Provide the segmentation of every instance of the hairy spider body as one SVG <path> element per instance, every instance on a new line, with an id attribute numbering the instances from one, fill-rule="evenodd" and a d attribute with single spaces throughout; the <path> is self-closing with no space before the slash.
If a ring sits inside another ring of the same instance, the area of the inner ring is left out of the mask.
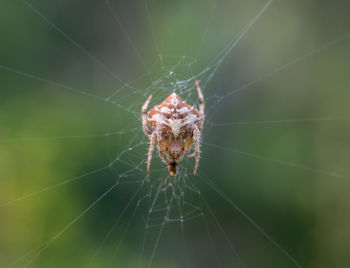
<path id="1" fill-rule="evenodd" d="M 193 175 L 195 175 L 198 167 L 200 152 L 199 147 L 201 131 L 202 131 L 204 122 L 204 100 L 203 95 L 197 81 L 195 81 L 199 98 L 200 106 L 199 110 L 183 101 L 176 93 L 170 95 L 160 104 L 152 108 L 148 114 L 146 112 L 147 108 L 152 97 L 152 95 L 147 99 L 142 108 L 142 117 L 144 133 L 150 138 L 150 146 L 148 154 L 147 171 L 148 173 L 150 169 L 150 165 L 155 144 L 157 144 L 160 159 L 167 165 L 170 175 L 175 176 L 177 172 L 177 165 L 189 150 L 192 144 L 194 144 L 194 153 L 187 157 L 195 157 L 195 167 Z M 152 130 L 147 127 L 147 123 L 149 124 Z M 163 157 L 166 156 L 167 160 Z"/>

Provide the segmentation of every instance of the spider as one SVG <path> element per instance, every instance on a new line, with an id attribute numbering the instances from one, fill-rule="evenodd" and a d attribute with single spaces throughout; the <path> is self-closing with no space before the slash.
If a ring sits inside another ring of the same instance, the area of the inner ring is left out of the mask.
<path id="1" fill-rule="evenodd" d="M 189 150 L 193 142 L 194 144 L 194 152 L 186 157 L 195 157 L 195 166 L 193 175 L 195 175 L 198 167 L 200 155 L 200 148 L 199 148 L 201 132 L 203 128 L 205 118 L 204 111 L 205 106 L 203 94 L 196 79 L 195 81 L 199 99 L 199 111 L 194 107 L 188 104 L 179 97 L 176 93 L 172 93 L 160 104 L 152 108 L 147 115 L 146 111 L 152 97 L 151 94 L 142 107 L 142 116 L 143 130 L 150 140 L 150 146 L 148 152 L 147 171 L 149 174 L 152 155 L 154 150 L 155 144 L 157 144 L 159 156 L 163 163 L 167 165 L 170 175 L 175 176 L 177 172 L 177 168 L 178 162 L 182 160 L 184 156 Z M 147 127 L 147 121 L 150 126 L 151 130 Z M 167 160 L 163 157 L 166 156 Z"/>

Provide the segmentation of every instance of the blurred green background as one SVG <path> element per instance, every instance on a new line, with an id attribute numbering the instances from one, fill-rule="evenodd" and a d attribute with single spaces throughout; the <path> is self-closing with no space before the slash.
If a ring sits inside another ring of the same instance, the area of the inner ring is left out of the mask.
<path id="1" fill-rule="evenodd" d="M 179 222 L 166 225 L 157 248 L 155 240 L 160 228 L 149 229 L 146 236 L 144 217 L 149 206 L 147 202 L 137 210 L 137 200 L 151 193 L 165 175 L 165 168 L 155 156 L 152 163 L 153 173 L 147 178 L 144 163 L 147 151 L 147 137 L 142 133 L 139 111 L 148 94 L 154 94 L 153 106 L 173 91 L 169 78 L 160 78 L 168 87 L 154 84 L 166 70 L 158 55 L 172 55 L 164 57 L 172 67 L 184 56 L 196 58 L 196 63 L 180 65 L 177 78 L 190 79 L 192 74 L 214 65 L 210 63 L 223 49 L 231 44 L 234 36 L 260 11 L 266 1 L 215 1 L 211 0 L 183 1 L 85 1 L 24 1 L 3 0 L 0 6 L 0 267 L 22 267 L 32 259 L 37 248 L 60 232 L 117 181 L 130 182 L 149 179 L 137 198 L 128 203 L 139 184 L 127 183 L 119 185 L 61 235 L 30 263 L 32 267 L 138 267 L 143 240 L 147 237 L 140 265 L 146 268 L 153 250 L 156 254 L 150 267 L 296 267 L 293 263 L 227 202 L 203 182 L 208 178 L 274 239 L 285 250 L 304 267 L 348 267 L 350 262 L 350 212 L 349 133 L 350 37 L 345 36 L 350 30 L 349 1 L 275 1 L 226 58 L 203 89 L 207 102 L 207 120 L 204 132 L 199 175 L 192 178 L 193 161 L 182 161 L 181 179 L 190 180 L 201 192 L 211 210 L 188 189 L 189 202 L 206 214 L 185 222 L 183 232 Z M 272 120 L 304 119 L 324 117 L 328 120 L 309 120 L 294 122 L 260 122 Z M 184 88 L 188 101 L 196 102 L 196 95 Z M 103 241 L 119 215 L 120 219 L 109 238 Z M 244 89 L 219 101 L 229 93 L 246 85 Z M 105 168 L 116 156 L 120 157 L 111 167 Z M 274 70 L 279 70 L 274 75 L 258 80 Z M 250 121 L 250 124 L 219 124 Z M 185 87 L 192 87 L 193 78 Z M 75 180 L 63 185 L 58 185 L 71 179 Z M 330 47 L 319 50 L 326 43 Z M 241 260 L 233 252 L 233 246 Z"/>

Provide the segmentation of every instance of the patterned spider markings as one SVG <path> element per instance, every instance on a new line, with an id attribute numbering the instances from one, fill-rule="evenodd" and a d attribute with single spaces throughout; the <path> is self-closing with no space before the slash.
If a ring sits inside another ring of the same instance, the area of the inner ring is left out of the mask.
<path id="1" fill-rule="evenodd" d="M 146 111 L 153 95 L 148 98 L 142 107 L 142 114 L 143 130 L 150 140 L 150 145 L 148 153 L 147 170 L 149 174 L 151 160 L 155 145 L 157 144 L 160 159 L 167 165 L 171 176 L 175 176 L 177 172 L 177 168 L 178 162 L 182 160 L 184 156 L 189 150 L 193 142 L 194 145 L 194 153 L 186 157 L 195 157 L 195 166 L 193 175 L 195 175 L 199 164 L 200 152 L 199 144 L 205 118 L 204 111 L 205 106 L 203 94 L 196 79 L 196 84 L 199 100 L 199 112 L 195 107 L 188 104 L 184 101 L 175 93 L 170 95 L 160 104 L 152 108 L 147 116 Z M 147 123 L 151 126 L 151 130 L 148 128 Z M 166 156 L 167 160 L 163 157 Z"/>

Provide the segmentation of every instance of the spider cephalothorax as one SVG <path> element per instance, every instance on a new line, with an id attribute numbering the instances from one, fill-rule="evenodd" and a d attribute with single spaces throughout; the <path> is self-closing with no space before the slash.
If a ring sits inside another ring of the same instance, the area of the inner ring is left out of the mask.
<path id="1" fill-rule="evenodd" d="M 152 108 L 147 116 L 146 111 L 152 97 L 152 95 L 147 99 L 142 108 L 143 131 L 150 138 L 150 146 L 148 154 L 147 171 L 148 173 L 150 169 L 150 165 L 155 144 L 157 144 L 160 159 L 168 166 L 170 175 L 175 176 L 177 171 L 177 164 L 189 150 L 193 142 L 194 144 L 194 153 L 187 157 L 195 157 L 195 166 L 193 174 L 195 175 L 198 167 L 200 152 L 199 147 L 201 131 L 202 131 L 204 122 L 204 100 L 203 95 L 197 81 L 195 81 L 197 89 L 200 105 L 199 110 L 183 101 L 176 93 L 170 95 L 160 104 Z M 147 127 L 147 121 L 150 126 L 152 130 Z M 163 157 L 166 156 L 167 160 Z"/>

